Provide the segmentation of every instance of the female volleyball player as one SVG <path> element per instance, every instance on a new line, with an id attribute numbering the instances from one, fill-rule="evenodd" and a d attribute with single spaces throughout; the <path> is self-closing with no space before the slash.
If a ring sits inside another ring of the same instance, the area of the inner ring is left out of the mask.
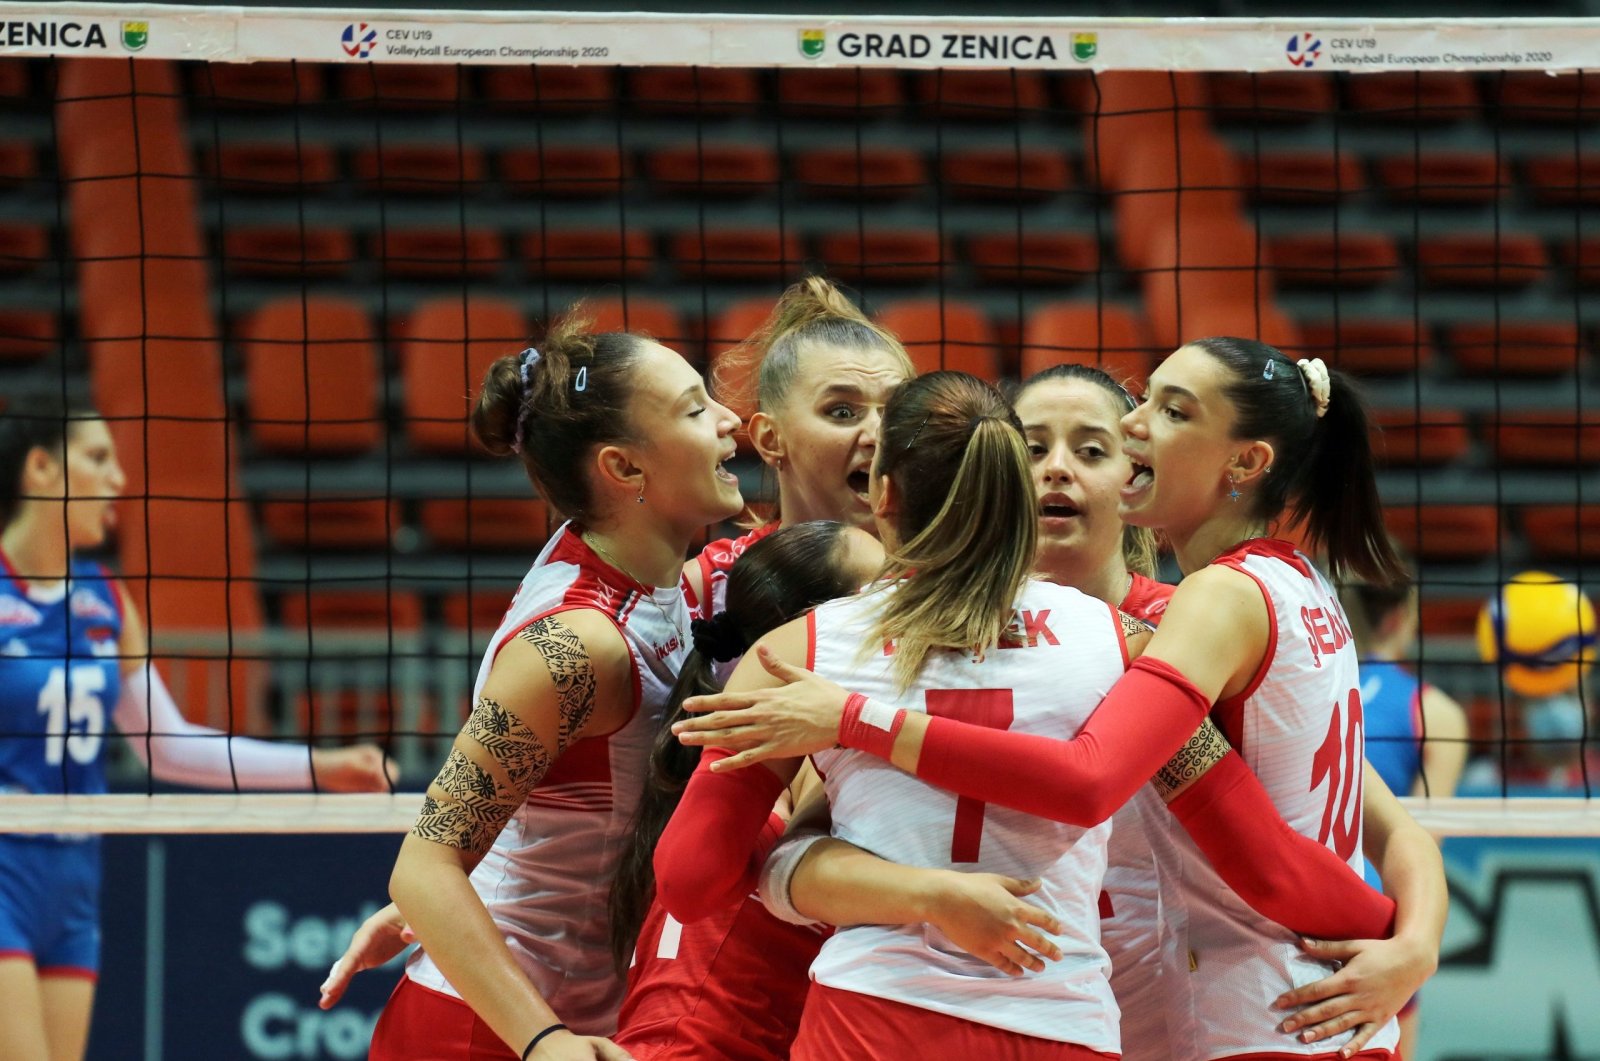
<path id="1" fill-rule="evenodd" d="M 125 588 L 104 566 L 76 554 L 105 544 L 125 481 L 107 425 L 89 405 L 46 394 L 16 401 L 0 425 L 0 638 L 0 708 L 7 737 L 0 741 L 0 790 L 39 793 L 105 793 L 104 740 L 108 719 L 129 736 L 132 749 L 158 779 L 208 787 L 305 788 L 341 791 L 385 791 L 388 786 L 383 753 L 374 746 L 310 750 L 225 735 L 186 721 L 152 664 L 141 618 Z M 79 836 L 0 836 L 0 1007 L 6 1014 L 0 1057 L 72 1059 L 84 1054 L 99 963 L 100 848 L 97 840 Z"/>
<path id="2" fill-rule="evenodd" d="M 748 431 L 759 456 L 777 473 L 779 504 L 773 520 L 739 537 L 712 542 L 684 567 L 686 599 L 693 615 L 707 620 L 721 609 L 728 571 L 743 551 L 776 529 L 812 520 L 835 520 L 876 533 L 863 493 L 876 439 L 879 415 L 889 392 L 914 371 L 900 342 L 866 318 L 842 292 L 822 277 L 811 277 L 785 291 L 762 328 L 736 353 L 732 363 L 755 371 L 759 410 L 752 416 Z M 399 953 L 410 939 L 404 921 L 391 904 L 364 922 L 321 986 L 321 1007 L 335 1005 L 355 973 L 382 965 Z M 693 937 L 685 946 L 717 947 L 725 926 L 704 922 L 685 930 Z"/>
<path id="3" fill-rule="evenodd" d="M 1353 862 L 1361 837 L 1362 733 L 1353 648 L 1343 616 L 1326 583 L 1293 548 L 1258 535 L 1285 510 L 1305 521 L 1312 543 L 1325 543 L 1336 574 L 1350 570 L 1376 581 L 1392 581 L 1400 568 L 1382 533 L 1362 406 L 1347 381 L 1313 362 L 1297 367 L 1272 348 L 1252 341 L 1213 339 L 1185 345 L 1150 380 L 1150 400 L 1122 423 L 1136 471 L 1121 493 L 1128 521 L 1165 530 L 1188 577 L 1173 598 L 1151 647 L 1078 739 L 1069 743 L 1026 739 L 947 719 L 890 713 L 900 730 L 892 752 L 896 765 L 963 795 L 1087 825 L 1102 820 L 1188 739 L 1193 723 L 1217 700 L 1217 717 L 1291 825 Z M 1374 997 L 1342 974 L 1317 981 L 1327 969 L 1228 893 L 1203 859 L 1188 851 L 1182 893 L 1189 902 L 1191 948 L 1208 975 L 1197 978 L 1196 1057 L 1245 1057 L 1273 1052 L 1315 1057 L 1330 1034 L 1344 1056 L 1373 1040 L 1385 1049 L 1395 1042 L 1391 1014 L 1409 992 Z M 790 693 L 788 710 L 766 702 L 755 714 L 710 716 L 679 726 L 685 739 L 746 749 L 716 765 L 723 771 L 766 756 L 796 754 L 860 736 L 860 701 L 843 714 L 831 693 L 821 711 Z M 1442 929 L 1445 902 L 1437 853 L 1410 843 L 1391 881 L 1401 899 L 1395 944 L 1413 953 L 1412 970 L 1431 970 Z M 1267 1000 L 1285 985 L 1300 985 L 1278 998 L 1278 1005 L 1311 1004 L 1279 1025 L 1266 1014 Z M 1205 806 L 1190 805 L 1186 825 L 1205 845 Z M 719 706 L 783 699 L 768 693 L 724 698 Z"/>
<path id="4" fill-rule="evenodd" d="M 440 1057 L 565 1059 L 628 1056 L 601 1036 L 612 1033 L 623 988 L 609 958 L 605 889 L 635 804 L 666 697 L 688 648 L 690 615 L 681 589 L 683 556 L 695 531 L 743 509 L 737 481 L 722 465 L 734 452 L 735 415 L 708 397 L 699 374 L 678 355 L 653 341 L 625 333 L 586 334 L 572 315 L 535 348 L 494 363 L 474 411 L 474 430 L 492 453 L 516 453 L 542 496 L 573 520 L 556 532 L 524 580 L 481 666 L 472 711 L 401 849 L 390 883 L 396 907 L 422 944 L 375 1029 L 371 1056 L 378 1059 Z"/>
<path id="5" fill-rule="evenodd" d="M 744 549 L 777 527 L 815 520 L 837 520 L 876 534 L 866 499 L 867 474 L 876 440 L 879 414 L 890 390 L 913 374 L 912 364 L 898 340 L 868 319 L 841 291 L 823 277 L 810 277 L 786 290 L 762 328 L 731 355 L 731 363 L 755 372 L 758 408 L 747 427 L 751 443 L 764 463 L 776 471 L 779 503 L 773 520 L 740 537 L 712 542 L 685 569 L 691 607 L 704 619 L 719 611 L 726 572 Z"/>
<path id="6" fill-rule="evenodd" d="M 689 927 L 676 922 L 653 897 L 652 850 L 700 757 L 699 749 L 682 747 L 665 728 L 656 743 L 631 834 L 612 887 L 610 907 L 613 954 L 620 969 L 634 956 L 615 1041 L 640 1061 L 715 1057 L 730 1061 L 783 1061 L 794 1034 L 809 983 L 805 973 L 823 940 L 819 929 L 777 921 L 751 896 Z M 726 607 L 710 620 L 694 621 L 693 642 L 669 701 L 668 720 L 679 718 L 678 705 L 690 695 L 720 690 L 716 665 L 736 659 L 754 639 L 825 601 L 854 593 L 881 570 L 884 550 L 867 532 L 835 522 L 806 522 L 785 528 L 753 544 L 734 564 L 725 581 Z M 769 822 L 773 840 L 782 833 L 786 816 L 775 810 Z"/>

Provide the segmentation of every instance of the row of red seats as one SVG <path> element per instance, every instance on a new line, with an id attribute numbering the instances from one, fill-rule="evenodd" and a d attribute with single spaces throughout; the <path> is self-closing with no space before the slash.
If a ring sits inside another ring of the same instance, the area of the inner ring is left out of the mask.
<path id="1" fill-rule="evenodd" d="M 1393 505 L 1385 508 L 1385 521 L 1398 543 L 1424 562 L 1472 562 L 1498 555 L 1518 530 L 1534 559 L 1560 561 L 1600 560 L 1600 504 L 1569 503 L 1497 507 L 1489 504 L 1453 504 Z M 328 497 L 269 498 L 259 503 L 259 528 L 271 546 L 288 551 L 391 549 L 398 531 L 409 526 L 399 501 L 382 498 Z M 441 551 L 506 551 L 532 554 L 549 536 L 551 515 L 542 501 L 531 498 L 447 498 L 418 501 L 415 522 L 433 549 Z"/>
<path id="2" fill-rule="evenodd" d="M 1094 111 L 1109 76 L 1074 72 L 950 70 L 917 72 L 855 68 L 775 71 L 770 92 L 765 71 L 735 68 L 629 68 L 536 66 L 479 68 L 404 64 L 341 64 L 333 67 L 331 94 L 327 66 L 261 63 L 249 65 L 195 64 L 190 77 L 193 97 L 222 106 L 312 104 L 331 97 L 344 100 L 378 99 L 412 107 L 423 104 L 447 107 L 466 100 L 564 110 L 607 110 L 622 101 L 643 112 L 684 114 L 749 113 L 774 100 L 785 112 L 802 114 L 918 105 L 939 113 L 993 114 L 996 109 Z M 1401 121 L 1463 119 L 1489 112 L 1520 121 L 1582 122 L 1600 117 L 1600 86 L 1594 77 L 1548 77 L 1539 71 L 1484 74 L 1438 72 L 1371 74 L 1341 78 L 1319 73 L 1175 75 L 1201 86 L 1200 100 L 1230 119 L 1296 121 L 1330 114 L 1341 106 L 1360 117 Z M 27 95 L 26 71 L 5 77 L 17 97 Z"/>
<path id="3" fill-rule="evenodd" d="M 470 145 L 393 142 L 352 150 L 346 167 L 329 143 L 243 142 L 203 149 L 200 168 L 229 192 L 299 194 L 336 185 L 344 172 L 368 193 L 452 196 L 496 178 L 508 194 L 568 198 L 614 198 L 645 180 L 656 193 L 751 197 L 788 187 L 807 197 L 884 201 L 919 196 L 930 187 L 953 200 L 1039 202 L 1080 186 L 1067 152 L 1034 147 L 944 148 L 933 158 L 909 146 L 863 145 L 792 150 L 782 157 L 775 148 L 739 143 L 693 143 L 631 152 L 612 144 L 554 143 L 490 151 Z M 1565 205 L 1600 202 L 1600 156 L 1554 152 L 1508 158 L 1491 150 L 1425 149 L 1365 158 L 1348 151 L 1272 149 L 1238 153 L 1238 172 L 1225 178 L 1198 160 L 1183 183 L 1210 187 L 1225 179 L 1251 198 L 1267 203 L 1329 203 L 1375 188 L 1388 202 L 1399 204 L 1486 204 L 1500 199 L 1521 181 L 1536 204 Z M 0 184 L 38 175 L 31 144 L 0 144 Z"/>
<path id="4" fill-rule="evenodd" d="M 382 441 L 379 341 L 374 321 L 359 305 L 345 300 L 316 297 L 276 300 L 243 319 L 236 328 L 247 383 L 249 432 L 257 447 L 268 452 L 354 453 L 371 451 Z M 994 381 L 1012 373 L 1004 352 L 1014 344 L 1020 351 L 1014 371 L 1024 377 L 1060 362 L 1102 363 L 1121 378 L 1141 379 L 1158 351 L 1141 318 L 1123 306 L 1066 301 L 1035 307 L 1009 336 L 979 307 L 961 300 L 917 299 L 886 303 L 877 316 L 902 338 L 921 371 L 956 367 Z M 391 322 L 401 376 L 401 392 L 408 443 L 419 452 L 460 453 L 465 445 L 467 399 L 493 359 L 522 347 L 533 325 L 516 305 L 496 299 L 450 297 L 427 302 Z M 758 327 L 772 307 L 767 297 L 735 302 L 698 328 L 659 300 L 594 300 L 588 307 L 598 327 L 642 330 L 695 356 L 702 342 L 709 351 L 709 374 L 724 386 L 741 417 L 753 411 L 725 362 L 730 349 Z M 1463 370 L 1501 375 L 1575 367 L 1586 350 L 1575 324 L 1568 322 L 1447 324 L 1441 336 Z M 1381 336 L 1378 321 L 1304 326 L 1305 348 L 1347 369 L 1396 374 L 1417 370 L 1433 356 L 1431 343 L 1415 321 L 1393 322 L 1397 333 Z M 1396 444 L 1391 459 L 1401 460 L 1409 444 L 1413 463 L 1441 463 L 1460 455 L 1430 434 L 1424 442 Z M 1505 459 L 1541 463 L 1524 444 L 1507 435 Z M 1552 461 L 1576 445 L 1551 432 Z"/>
<path id="5" fill-rule="evenodd" d="M 323 226 L 238 225 L 221 233 L 221 265 L 236 276 L 331 279 L 347 276 L 356 265 L 373 261 L 389 278 L 427 280 L 494 279 L 508 262 L 520 263 L 530 275 L 577 282 L 612 282 L 649 277 L 661 257 L 686 280 L 783 280 L 813 258 L 842 280 L 867 283 L 918 283 L 938 280 L 950 267 L 968 263 L 982 284 L 1067 286 L 1092 276 L 1101 264 L 1098 241 L 1091 233 L 1005 230 L 953 241 L 930 229 L 848 229 L 806 238 L 781 226 L 681 231 L 661 238 L 643 227 L 553 229 L 509 238 L 499 230 L 475 226 L 392 228 L 360 238 L 348 229 Z M 1547 241 L 1526 232 L 1455 232 L 1425 237 L 1406 253 L 1397 239 L 1385 233 L 1341 231 L 1264 236 L 1229 267 L 1249 269 L 1257 263 L 1274 271 L 1279 287 L 1374 288 L 1396 280 L 1410 259 L 1424 288 L 1522 288 L 1554 274 L 1584 288 L 1600 286 L 1600 237 Z M 40 270 L 57 259 L 49 226 L 37 223 L 0 223 L 0 275 L 19 276 Z M 1119 251 L 1131 254 L 1138 238 L 1119 233 Z M 1154 263 L 1124 261 L 1132 268 L 1161 268 Z"/>

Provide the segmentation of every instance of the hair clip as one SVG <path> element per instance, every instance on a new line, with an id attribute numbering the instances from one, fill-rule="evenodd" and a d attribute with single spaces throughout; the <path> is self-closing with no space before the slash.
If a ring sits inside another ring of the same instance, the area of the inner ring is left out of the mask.
<path id="1" fill-rule="evenodd" d="M 1268 358 L 1262 370 L 1262 378 L 1269 381 L 1274 379 L 1276 370 L 1276 359 Z"/>
<path id="2" fill-rule="evenodd" d="M 587 366 L 580 366 L 575 378 L 574 387 L 575 391 L 582 392 L 586 390 L 587 382 Z"/>

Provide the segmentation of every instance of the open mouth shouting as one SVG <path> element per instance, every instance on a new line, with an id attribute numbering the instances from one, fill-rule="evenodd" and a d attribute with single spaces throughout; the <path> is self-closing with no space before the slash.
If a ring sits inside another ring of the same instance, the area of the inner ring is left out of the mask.
<path id="1" fill-rule="evenodd" d="M 1061 530 L 1068 526 L 1069 522 L 1080 515 L 1080 509 L 1065 493 L 1051 492 L 1040 497 L 1040 513 L 1043 527 L 1046 531 Z"/>
<path id="2" fill-rule="evenodd" d="M 1136 460 L 1131 460 L 1132 474 L 1127 482 L 1121 489 L 1121 499 L 1126 503 L 1136 500 L 1146 492 L 1152 486 L 1154 479 L 1153 470 L 1147 465 L 1143 464 Z"/>
<path id="3" fill-rule="evenodd" d="M 863 466 L 850 471 L 847 475 L 846 480 L 849 487 L 863 504 L 870 504 L 869 492 L 870 488 L 870 475 L 869 466 Z"/>

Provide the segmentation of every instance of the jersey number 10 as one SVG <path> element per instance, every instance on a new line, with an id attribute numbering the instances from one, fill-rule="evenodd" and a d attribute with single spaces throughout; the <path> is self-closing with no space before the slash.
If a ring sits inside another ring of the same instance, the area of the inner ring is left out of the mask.
<path id="1" fill-rule="evenodd" d="M 105 692 L 105 671 L 97 664 L 71 668 L 70 696 L 65 667 L 52 668 L 39 696 L 38 712 L 46 716 L 45 762 L 50 766 L 60 765 L 68 755 L 75 764 L 91 763 L 98 755 L 105 729 L 105 712 L 101 694 Z"/>
<path id="2" fill-rule="evenodd" d="M 1364 760 L 1363 709 L 1358 689 L 1350 689 L 1347 700 L 1347 711 L 1342 713 L 1337 700 L 1334 705 L 1327 734 L 1314 756 L 1311 786 L 1312 791 L 1326 778 L 1329 788 L 1318 837 L 1319 843 L 1328 844 L 1331 836 L 1332 848 L 1339 857 L 1347 861 L 1353 856 L 1358 845 L 1362 810 L 1362 773 Z"/>

